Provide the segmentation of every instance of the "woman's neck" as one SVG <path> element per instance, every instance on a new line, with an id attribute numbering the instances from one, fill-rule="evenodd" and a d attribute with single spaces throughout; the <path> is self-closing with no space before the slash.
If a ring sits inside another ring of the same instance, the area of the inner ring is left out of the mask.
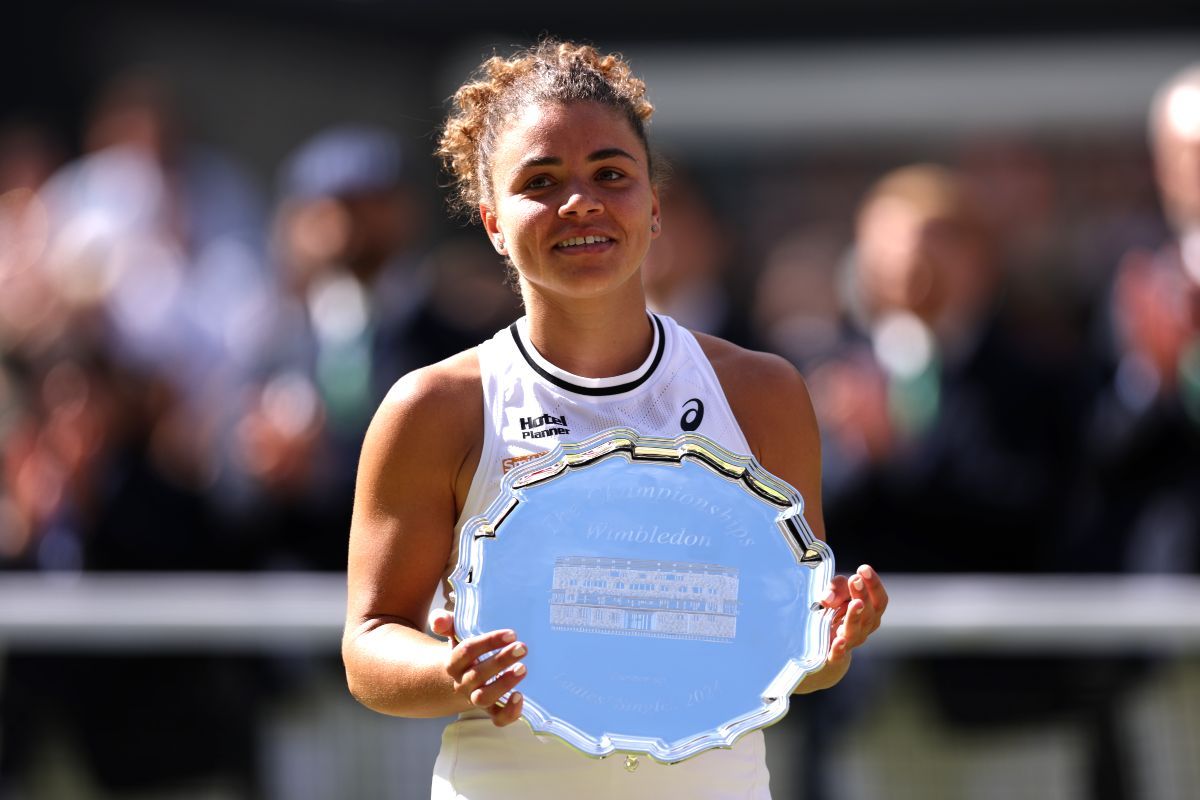
<path id="1" fill-rule="evenodd" d="M 528 290 L 525 295 L 527 311 L 529 340 L 543 357 L 559 368 L 581 377 L 602 378 L 620 375 L 636 370 L 648 356 L 653 343 L 653 332 L 646 310 L 645 299 L 639 282 L 635 291 L 624 292 L 622 296 L 570 301 L 544 297 Z"/>

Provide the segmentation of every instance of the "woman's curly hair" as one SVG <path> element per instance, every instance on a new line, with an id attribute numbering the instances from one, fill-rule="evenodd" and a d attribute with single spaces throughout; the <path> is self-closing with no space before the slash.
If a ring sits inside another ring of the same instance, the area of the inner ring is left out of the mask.
<path id="1" fill-rule="evenodd" d="M 489 57 L 453 97 L 455 107 L 445 123 L 436 152 L 453 181 L 451 203 L 456 209 L 474 217 L 481 202 L 491 202 L 490 164 L 496 141 L 506 121 L 532 103 L 589 101 L 604 104 L 624 114 L 649 155 L 650 149 L 645 127 L 654 110 L 646 95 L 645 83 L 633 74 L 628 63 L 618 54 L 599 54 L 595 47 L 547 38 L 509 58 Z M 652 156 L 650 163 L 652 179 L 658 180 Z"/>

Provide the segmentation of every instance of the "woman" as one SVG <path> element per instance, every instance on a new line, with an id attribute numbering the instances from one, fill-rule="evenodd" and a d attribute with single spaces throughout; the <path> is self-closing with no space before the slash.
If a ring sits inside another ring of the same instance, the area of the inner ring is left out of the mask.
<path id="1" fill-rule="evenodd" d="M 447 122 L 438 151 L 455 177 L 462 205 L 477 214 L 494 247 L 515 274 L 528 314 L 481 346 L 401 378 L 382 405 L 364 442 L 351 535 L 348 615 L 343 651 L 351 692 L 368 707 L 385 713 L 417 717 L 462 714 L 447 728 L 434 777 L 434 797 L 591 796 L 768 797 L 761 731 L 746 735 L 730 750 L 713 750 L 670 768 L 650 762 L 630 775 L 617 759 L 591 760 L 518 724 L 526 646 L 511 629 L 456 641 L 450 611 L 437 609 L 428 617 L 433 631 L 450 639 L 450 646 L 424 634 L 422 625 L 436 590 L 456 563 L 457 526 L 489 505 L 506 469 L 563 441 L 576 441 L 609 427 L 628 424 L 644 435 L 675 437 L 686 425 L 735 451 L 748 452 L 808 498 L 807 521 L 821 537 L 818 432 L 804 381 L 784 360 L 683 330 L 668 318 L 647 313 L 639 271 L 651 242 L 660 231 L 658 192 L 644 125 L 652 112 L 643 84 L 619 58 L 577 45 L 547 41 L 510 59 L 492 58 L 455 95 L 458 109 Z M 824 603 L 838 612 L 829 660 L 799 687 L 804 693 L 833 685 L 846 673 L 852 651 L 876 628 L 887 601 L 879 576 L 865 566 L 849 579 L 837 577 Z M 523 437 L 535 427 L 547 436 Z"/>

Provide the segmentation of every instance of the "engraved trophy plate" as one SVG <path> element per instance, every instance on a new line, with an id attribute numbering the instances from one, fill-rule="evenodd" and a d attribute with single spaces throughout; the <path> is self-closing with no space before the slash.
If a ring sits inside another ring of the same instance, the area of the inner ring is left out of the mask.
<path id="1" fill-rule="evenodd" d="M 537 734 L 553 734 L 584 753 L 598 758 L 617 752 L 649 755 L 660 762 L 675 763 L 715 747 L 729 747 L 743 734 L 775 722 L 786 713 L 791 692 L 827 658 L 832 611 L 818 605 L 834 574 L 833 556 L 802 519 L 803 500 L 795 489 L 767 472 L 752 457 L 736 455 L 697 433 L 670 439 L 644 437 L 619 427 L 577 444 L 565 445 L 506 474 L 500 494 L 484 514 L 467 521 L 462 528 L 458 564 L 449 579 L 456 594 L 455 625 L 460 637 L 511 627 L 527 645 L 524 717 Z"/>

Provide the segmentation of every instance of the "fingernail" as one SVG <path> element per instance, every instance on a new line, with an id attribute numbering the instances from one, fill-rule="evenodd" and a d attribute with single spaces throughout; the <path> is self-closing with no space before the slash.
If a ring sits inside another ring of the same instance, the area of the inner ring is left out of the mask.
<path id="1" fill-rule="evenodd" d="M 512 655 L 517 658 L 525 657 L 527 650 L 524 644 L 519 644 L 512 650 Z"/>
<path id="2" fill-rule="evenodd" d="M 512 673 L 519 676 L 525 674 L 526 670 L 525 665 L 521 663 L 519 663 L 512 668 Z"/>
<path id="3" fill-rule="evenodd" d="M 851 581 L 851 583 L 855 589 L 861 591 L 864 587 L 864 583 L 862 578 L 856 575 Z"/>
<path id="4" fill-rule="evenodd" d="M 512 631 L 508 631 L 503 634 L 502 639 L 503 643 L 510 643 L 516 640 L 516 633 Z"/>
<path id="5" fill-rule="evenodd" d="M 523 699 L 523 695 L 519 692 L 513 692 L 510 697 L 510 702 L 515 703 L 520 703 Z"/>
<path id="6" fill-rule="evenodd" d="M 873 569 L 868 565 L 864 565 L 859 568 L 859 574 L 868 579 L 872 577 L 873 573 Z"/>

